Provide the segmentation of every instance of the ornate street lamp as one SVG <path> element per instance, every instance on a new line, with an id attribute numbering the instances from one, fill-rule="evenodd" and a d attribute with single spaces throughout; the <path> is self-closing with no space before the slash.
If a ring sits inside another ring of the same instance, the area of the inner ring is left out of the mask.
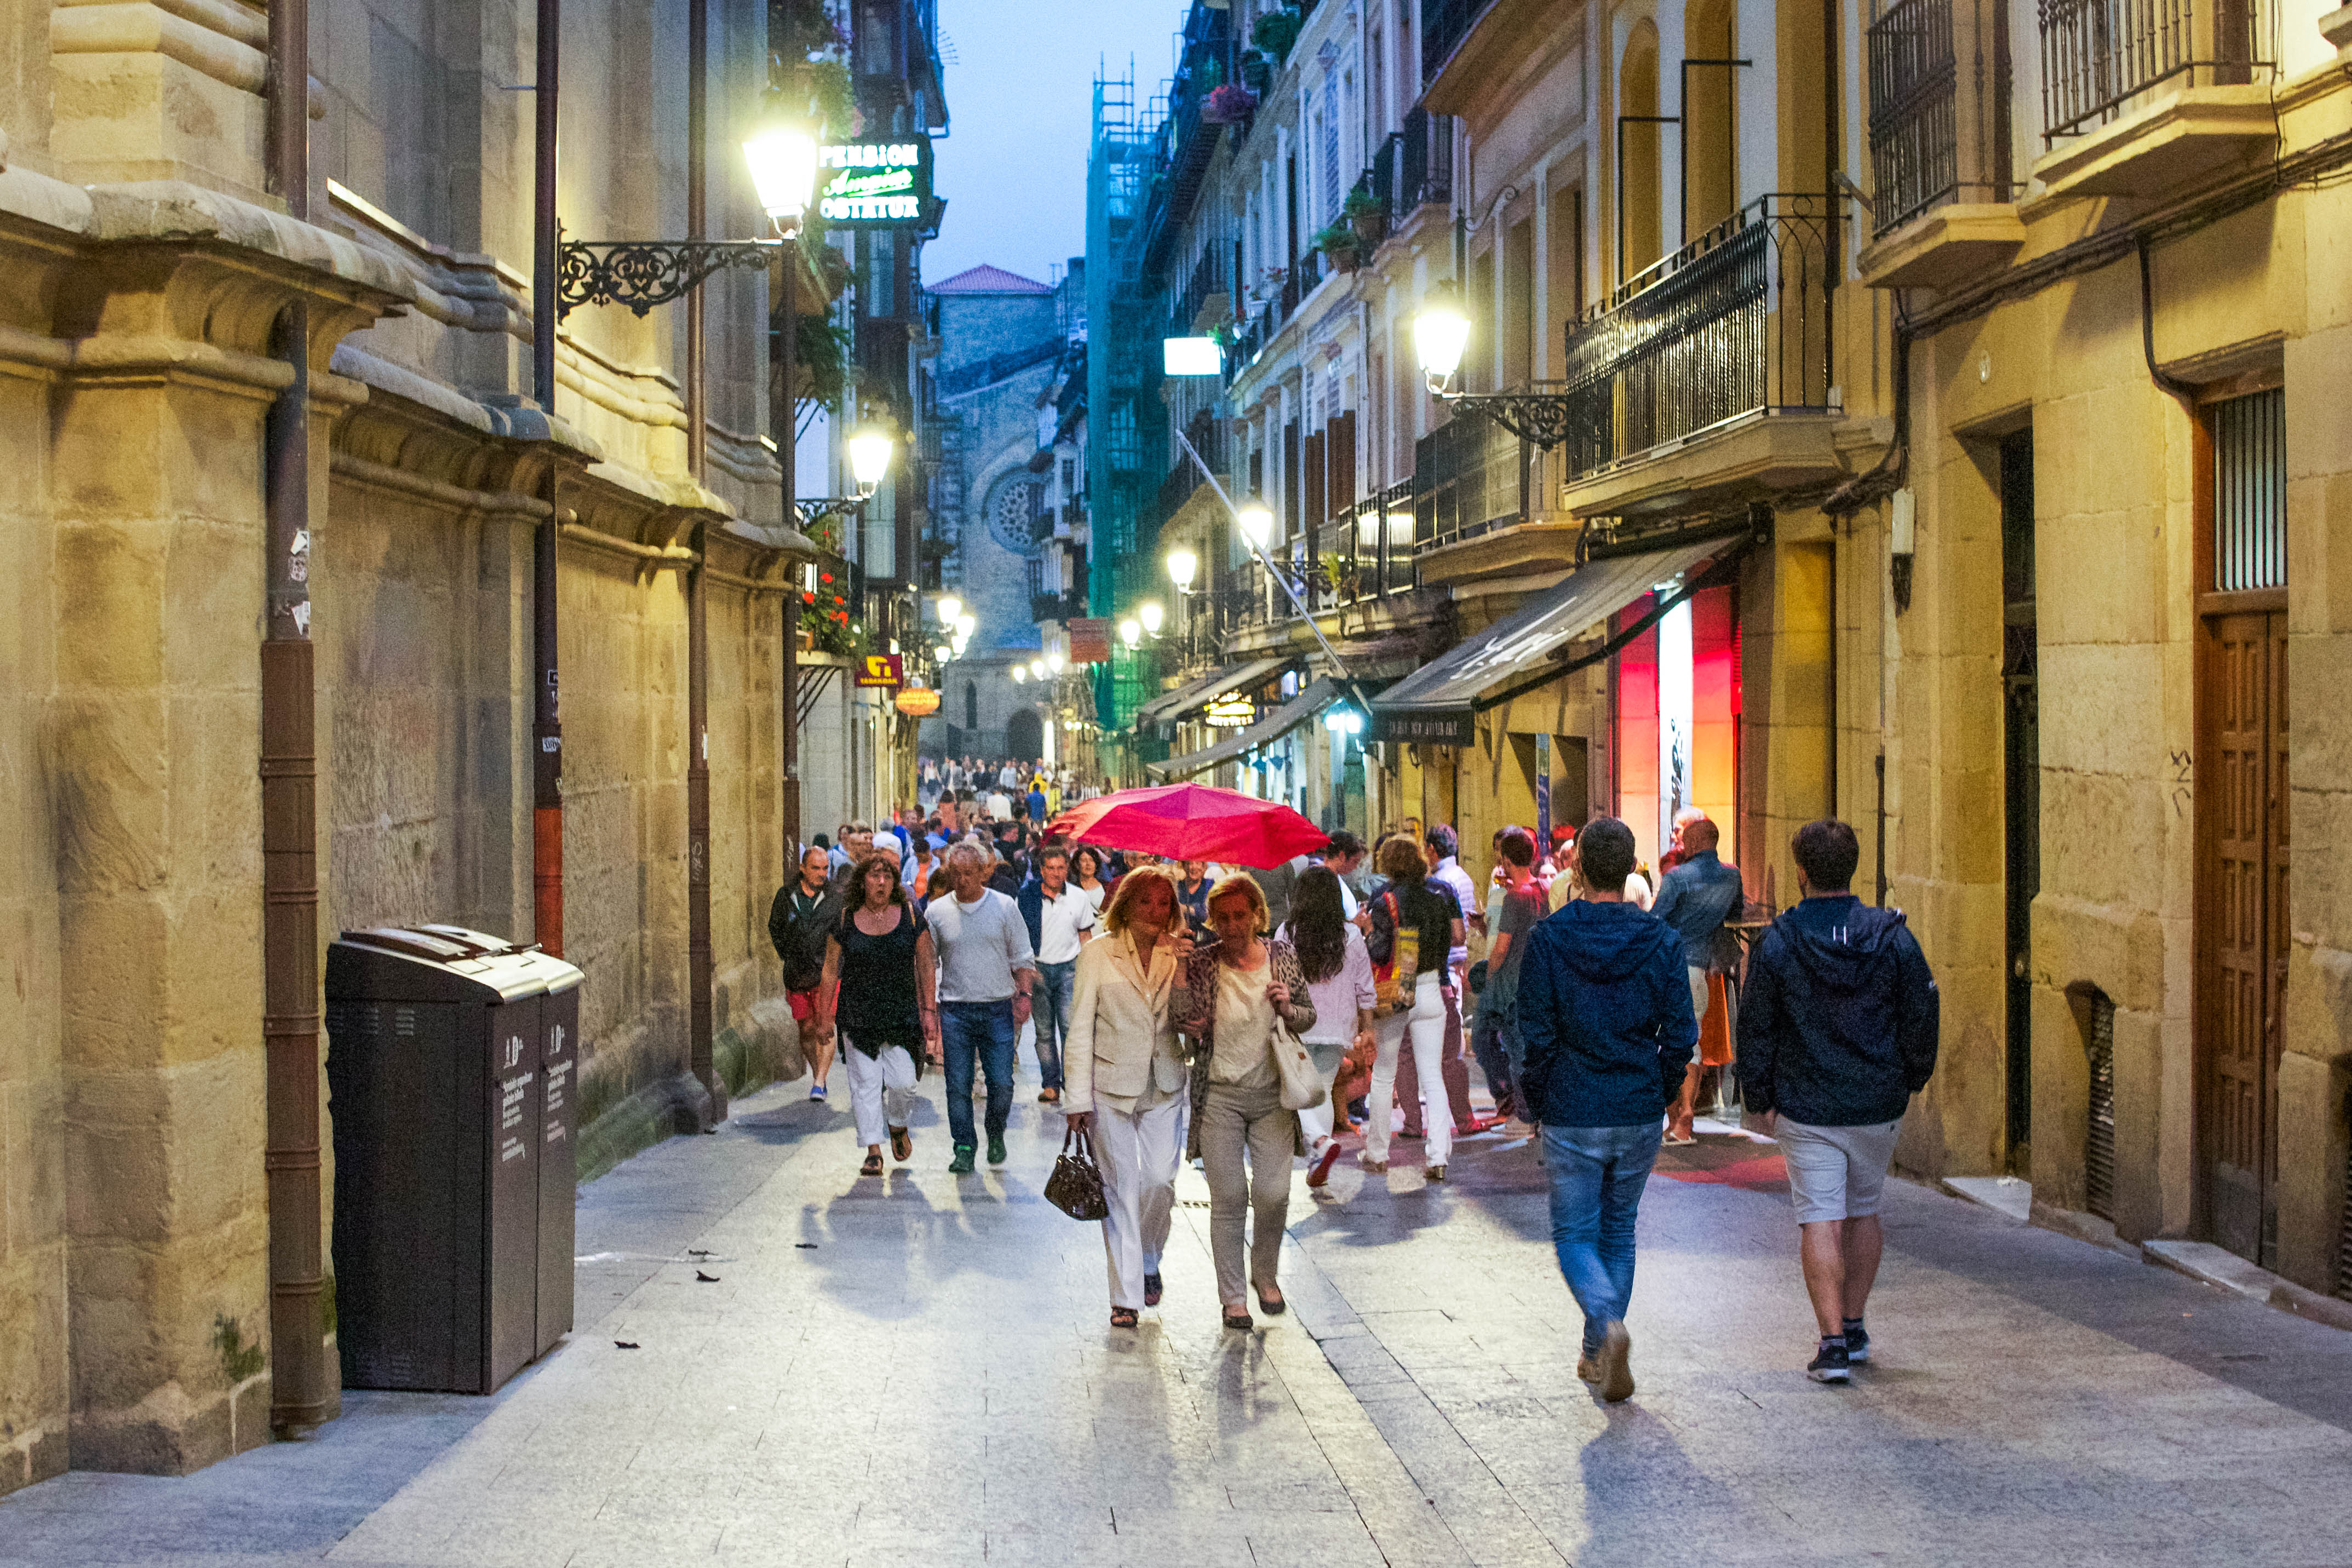
<path id="1" fill-rule="evenodd" d="M 1139 647 L 1142 635 L 1142 629 L 1138 621 L 1132 618 L 1120 620 L 1118 630 L 1125 645 L 1131 651 Z"/>
<path id="2" fill-rule="evenodd" d="M 1254 497 L 1239 507 L 1235 515 L 1237 523 L 1255 552 L 1263 556 L 1271 538 L 1274 522 L 1273 513 L 1263 500 Z"/>
<path id="3" fill-rule="evenodd" d="M 1511 434 L 1549 452 L 1570 434 L 1573 411 L 1570 400 L 1562 393 L 1532 392 L 1468 394 L 1450 391 L 1467 343 L 1472 324 L 1462 308 L 1455 286 L 1448 282 L 1433 288 L 1412 323 L 1414 347 L 1430 394 L 1451 405 L 1486 415 Z"/>
<path id="4" fill-rule="evenodd" d="M 621 304 L 641 318 L 656 306 L 684 298 L 717 272 L 730 267 L 766 269 L 793 234 L 814 197 L 819 161 L 815 138 L 772 106 L 742 147 L 758 197 L 774 229 L 774 238 L 745 241 L 563 241 L 559 247 L 558 319 L 580 305 Z"/>
<path id="5" fill-rule="evenodd" d="M 1199 562 L 1197 556 L 1190 548 L 1178 548 L 1167 556 L 1165 563 L 1167 570 L 1180 598 L 1191 591 L 1191 585 L 1197 572 Z"/>
<path id="6" fill-rule="evenodd" d="M 1160 632 L 1164 620 L 1164 609 L 1157 601 L 1148 601 L 1138 606 L 1138 612 L 1144 632 L 1156 638 Z"/>

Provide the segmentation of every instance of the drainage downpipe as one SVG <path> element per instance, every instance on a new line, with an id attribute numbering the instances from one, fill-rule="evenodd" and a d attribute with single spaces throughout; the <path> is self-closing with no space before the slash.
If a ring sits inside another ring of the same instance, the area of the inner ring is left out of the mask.
<path id="1" fill-rule="evenodd" d="M 561 465 L 556 459 L 551 432 L 543 488 L 548 509 L 535 530 L 533 551 L 533 938 L 548 954 L 560 956 L 563 950 L 563 830 L 558 650 L 557 585 Z M 555 338 L 559 303 L 556 166 L 557 154 L 560 0 L 536 0 L 534 214 L 532 304 L 534 400 L 551 423 L 556 402 Z"/>
<path id="2" fill-rule="evenodd" d="M 727 1091 L 715 1066 L 713 1049 L 713 964 L 710 910 L 710 819 L 708 716 L 707 525 L 696 525 L 692 544 L 696 559 L 687 576 L 689 755 L 687 774 L 689 1071 L 709 1094 L 709 1126 L 725 1118 Z M 688 210 L 688 239 L 698 242 L 707 237 L 706 150 L 709 18 L 707 0 L 689 0 L 689 35 Z M 704 301 L 700 288 L 687 292 L 687 397 L 688 465 L 698 484 L 704 479 L 707 448 Z"/>
<path id="3" fill-rule="evenodd" d="M 265 423 L 267 623 L 259 659 L 266 1149 L 270 1293 L 271 1427 L 280 1436 L 299 1437 L 339 1413 L 340 1378 L 327 1358 L 320 1146 L 314 652 L 310 637 L 309 321 L 307 302 L 287 306 L 273 328 L 271 352 L 289 363 L 293 378 L 271 406 Z M 307 155 L 308 0 L 273 0 L 268 17 L 269 79 L 267 139 L 270 181 L 292 218 L 307 222 L 310 172 Z"/>

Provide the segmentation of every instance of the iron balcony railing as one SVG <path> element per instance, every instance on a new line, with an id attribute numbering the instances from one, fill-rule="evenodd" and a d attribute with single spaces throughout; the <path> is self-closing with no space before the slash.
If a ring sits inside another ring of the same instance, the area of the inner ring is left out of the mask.
<path id="1" fill-rule="evenodd" d="M 1743 209 L 1691 244 L 1628 280 L 1569 330 L 1561 392 L 1572 402 L 1565 472 L 1583 476 L 1747 414 L 1826 410 L 1833 380 L 1830 308 L 1838 279 L 1838 197 L 1776 193 Z"/>
<path id="2" fill-rule="evenodd" d="M 1414 480 L 1415 548 L 1425 550 L 1482 536 L 1495 528 L 1525 520 L 1527 452 L 1525 443 L 1492 417 L 1473 410 L 1460 410 L 1446 423 L 1415 443 Z M 1529 390 L 1554 391 L 1548 383 Z"/>
<path id="3" fill-rule="evenodd" d="M 1956 68 L 1950 0 L 1898 0 L 1867 30 L 1871 108 L 1868 129 L 1875 193 L 1875 234 L 1883 235 L 1955 193 L 1959 181 L 1955 112 Z"/>
<path id="4" fill-rule="evenodd" d="M 2204 15 L 2191 0 L 2040 0 L 2044 142 L 2085 132 L 2116 118 L 2137 96 L 2178 77 L 2188 86 L 2244 84 L 2274 62 L 2277 26 L 2268 0 L 2211 0 Z"/>
<path id="5" fill-rule="evenodd" d="M 1387 138 L 1375 153 L 1369 177 L 1370 190 L 1384 203 L 1391 225 L 1402 225 L 1423 204 L 1451 205 L 1452 118 L 1416 108 L 1406 116 L 1402 128 Z"/>
<path id="6" fill-rule="evenodd" d="M 1422 84 L 1424 90 L 1433 81 L 1482 16 L 1492 5 L 1494 0 L 1423 0 L 1421 9 L 1422 47 Z"/>

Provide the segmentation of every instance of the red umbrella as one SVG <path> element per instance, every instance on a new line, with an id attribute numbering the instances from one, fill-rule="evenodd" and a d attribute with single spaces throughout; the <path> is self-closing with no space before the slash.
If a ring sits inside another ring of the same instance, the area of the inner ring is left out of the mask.
<path id="1" fill-rule="evenodd" d="M 1053 820 L 1049 832 L 1110 848 L 1142 851 L 1175 860 L 1197 860 L 1258 868 L 1274 868 L 1298 854 L 1321 851 L 1330 836 L 1291 808 L 1230 790 L 1189 782 L 1119 791 L 1083 803 Z"/>

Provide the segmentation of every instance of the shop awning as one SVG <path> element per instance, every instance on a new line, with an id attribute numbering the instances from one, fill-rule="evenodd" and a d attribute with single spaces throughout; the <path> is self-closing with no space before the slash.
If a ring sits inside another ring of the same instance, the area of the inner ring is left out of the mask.
<path id="1" fill-rule="evenodd" d="M 1341 695 L 1342 688 L 1331 676 L 1318 677 L 1268 717 L 1239 730 L 1217 744 L 1201 751 L 1146 765 L 1146 771 L 1161 781 L 1171 781 L 1190 777 L 1224 762 L 1237 759 L 1315 718 Z"/>
<path id="2" fill-rule="evenodd" d="M 1555 658 L 1559 652 L 1655 588 L 1673 583 L 1687 588 L 1692 570 L 1713 559 L 1727 559 L 1746 547 L 1745 536 L 1719 537 L 1654 551 L 1589 560 L 1515 613 L 1464 642 L 1372 699 L 1376 733 L 1381 738 L 1470 745 L 1473 716 L 1510 693 L 1539 685 L 1582 664 Z"/>
<path id="3" fill-rule="evenodd" d="M 1231 691 L 1257 685 L 1296 664 L 1296 655 L 1281 655 L 1224 668 L 1139 706 L 1136 715 L 1136 727 L 1172 724 Z"/>

